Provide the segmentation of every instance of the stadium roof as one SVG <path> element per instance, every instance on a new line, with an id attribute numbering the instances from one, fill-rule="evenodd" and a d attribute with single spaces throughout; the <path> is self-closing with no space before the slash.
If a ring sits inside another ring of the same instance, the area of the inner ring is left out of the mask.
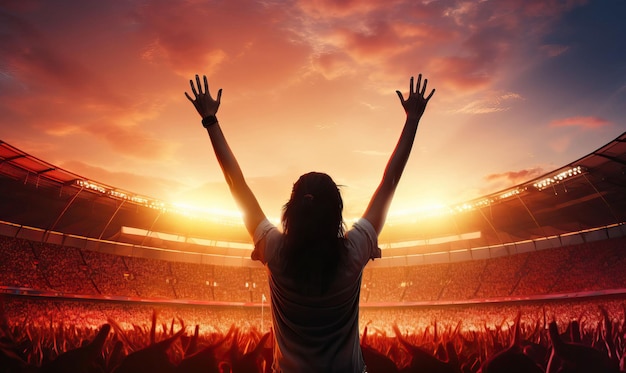
<path id="1" fill-rule="evenodd" d="M 486 247 L 530 240 L 536 240 L 605 227 L 617 228 L 624 235 L 626 216 L 626 132 L 601 148 L 579 159 L 528 182 L 453 207 L 438 216 L 415 216 L 412 222 L 387 226 L 380 239 L 381 247 L 393 256 L 436 251 L 450 251 Z M 153 235 L 142 237 L 122 234 L 124 226 L 148 232 L 161 232 L 179 236 L 226 242 L 250 242 L 242 224 L 216 217 L 200 218 L 186 215 L 163 202 L 88 179 L 32 156 L 0 140 L 0 220 L 18 226 L 24 226 L 71 235 L 133 243 L 150 244 Z M 175 249 L 184 247 L 172 244 Z"/>

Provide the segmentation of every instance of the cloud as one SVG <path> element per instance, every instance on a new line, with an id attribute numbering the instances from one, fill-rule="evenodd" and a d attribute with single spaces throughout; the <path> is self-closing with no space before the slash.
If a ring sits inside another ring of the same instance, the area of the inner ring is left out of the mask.
<path id="1" fill-rule="evenodd" d="M 132 43 L 100 44 L 97 48 L 83 42 L 90 39 L 95 44 L 124 31 L 119 21 L 116 28 L 110 28 L 109 16 L 122 14 L 125 9 L 92 9 L 74 4 L 69 15 L 62 13 L 64 17 L 70 17 L 71 21 L 57 20 L 54 28 L 47 30 L 45 24 L 34 21 L 31 12 L 56 12 L 42 4 L 18 10 L 14 13 L 0 13 L 0 30 L 5 41 L 0 46 L 0 88 L 3 92 L 3 98 L 0 102 L 0 116 L 10 118 L 13 125 L 18 126 L 26 133 L 30 131 L 47 134 L 55 138 L 83 137 L 82 141 L 105 141 L 117 154 L 146 159 L 162 159 L 172 154 L 176 146 L 160 138 L 144 124 L 158 116 L 168 101 L 168 96 L 163 89 L 151 89 L 162 84 L 162 80 L 143 82 L 144 74 L 129 74 L 123 69 L 132 69 L 141 58 L 114 48 L 133 48 Z M 72 28 L 77 19 L 90 19 L 89 24 L 82 24 L 79 34 Z M 89 13 L 103 11 L 98 18 Z"/>
<path id="2" fill-rule="evenodd" d="M 535 168 L 526 169 L 515 171 L 506 171 L 508 172 L 490 174 L 485 176 L 484 179 L 489 183 L 503 184 L 506 187 L 520 184 L 528 181 L 540 176 L 546 171 L 541 167 L 533 167 Z"/>
<path id="3" fill-rule="evenodd" d="M 137 158 L 152 160 L 165 159 L 171 159 L 179 145 L 172 142 L 168 139 L 163 139 L 158 137 L 154 134 L 141 128 L 118 126 L 103 125 L 103 126 L 94 125 L 86 128 L 89 133 L 107 141 L 113 149 L 120 153 Z"/>
<path id="4" fill-rule="evenodd" d="M 403 2 L 396 0 L 390 0 L 383 2 L 376 0 L 343 0 L 339 1 L 335 0 L 297 0 L 296 5 L 303 13 L 312 18 L 326 20 L 335 18 L 342 19 L 369 14 L 375 11 L 392 7 L 396 4 Z"/>
<path id="5" fill-rule="evenodd" d="M 377 93 L 383 92 L 398 105 L 393 90 L 406 87 L 408 76 L 422 72 L 438 91 L 436 96 L 450 103 L 463 96 L 463 103 L 448 105 L 465 114 L 502 112 L 522 98 L 505 88 L 526 69 L 521 58 L 530 50 L 536 53 L 529 57 L 543 59 L 566 51 L 567 46 L 545 44 L 551 24 L 579 1 L 541 0 L 472 1 L 344 0 L 183 1 L 155 0 L 148 2 L 83 2 L 75 0 L 9 2 L 0 13 L 0 126 L 22 134 L 22 141 L 35 141 L 73 150 L 73 156 L 91 164 L 105 164 L 113 159 L 123 165 L 165 164 L 176 152 L 192 154 L 192 150 L 178 148 L 191 134 L 169 130 L 194 115 L 181 93 L 189 87 L 185 81 L 196 73 L 206 73 L 215 88 L 224 87 L 231 115 L 242 127 L 232 127 L 232 139 L 244 138 L 242 148 L 258 149 L 258 137 L 269 133 L 282 144 L 273 151 L 276 162 L 299 163 L 311 156 L 302 149 L 290 149 L 291 134 L 308 134 L 309 121 L 325 127 L 328 123 L 359 122 L 359 115 L 373 119 L 370 101 L 385 108 L 387 104 Z M 360 143 L 367 160 L 373 161 L 386 154 L 366 150 L 376 148 L 376 144 Z M 336 137 L 353 130 L 339 125 L 323 133 Z M 278 149 L 297 153 L 284 160 Z M 312 147 L 319 144 L 313 134 L 310 142 Z M 246 131 L 265 126 L 269 131 Z M 268 192 L 274 185 L 268 181 Z"/>
<path id="6" fill-rule="evenodd" d="M 545 54 L 550 57 L 556 57 L 566 52 L 569 48 L 569 46 L 563 45 L 551 44 L 547 44 L 549 45 L 543 45 L 538 48 Z"/>
<path id="7" fill-rule="evenodd" d="M 341 28 L 336 30 L 333 38 L 339 41 L 337 46 L 346 50 L 355 60 L 360 61 L 367 60 L 371 62 L 375 62 L 381 59 L 386 60 L 408 49 L 410 45 L 396 42 L 401 38 L 398 34 L 396 29 L 389 23 L 384 21 L 378 21 L 374 23 L 364 25 L 358 29 L 349 29 Z"/>
<path id="8" fill-rule="evenodd" d="M 587 130 L 596 129 L 608 126 L 612 123 L 602 118 L 593 116 L 579 116 L 575 117 L 572 117 L 554 120 L 550 122 L 549 127 L 578 127 Z"/>
<path id="9" fill-rule="evenodd" d="M 549 31 L 549 25 L 562 14 L 582 2 L 537 1 L 471 2 L 460 3 L 445 1 L 422 2 L 404 1 L 380 2 L 370 1 L 360 2 L 354 1 L 302 0 L 297 2 L 296 12 L 298 25 L 289 29 L 301 40 L 309 44 L 313 53 L 311 68 L 329 79 L 336 79 L 346 76 L 365 76 L 374 80 L 395 80 L 415 72 L 416 68 L 438 82 L 438 89 L 446 89 L 456 95 L 491 87 L 499 77 L 524 66 L 514 62 L 527 47 L 536 43 Z M 555 46 L 544 47 L 544 53 L 553 56 L 566 50 L 566 46 Z"/>
<path id="10" fill-rule="evenodd" d="M 354 68 L 353 70 L 354 62 L 350 57 L 343 53 L 322 53 L 312 58 L 312 68 L 321 74 L 321 75 L 330 80 L 355 73 Z"/>
<path id="11" fill-rule="evenodd" d="M 121 105 L 103 101 L 91 104 L 92 97 L 73 100 L 66 96 L 60 95 L 53 98 L 36 96 L 27 98 L 11 97 L 0 104 L 0 110 L 14 117 L 13 125 L 21 127 L 23 132 L 27 133 L 31 131 L 48 134 L 52 137 L 51 141 L 56 142 L 63 138 L 71 138 L 78 139 L 82 137 L 82 141 L 105 141 L 115 152 L 119 156 L 127 156 L 152 160 L 167 159 L 175 152 L 177 145 L 169 140 L 161 138 L 143 123 L 149 122 L 154 115 L 158 115 L 159 109 L 152 104 L 138 105 L 133 105 L 131 98 L 129 104 Z M 36 106 L 35 112 L 31 109 Z"/>
<path id="12" fill-rule="evenodd" d="M 505 111 L 509 110 L 512 102 L 518 101 L 523 99 L 519 94 L 507 92 L 508 93 L 494 93 L 489 97 L 473 101 L 458 109 L 453 111 L 458 113 L 475 114 L 485 114 Z"/>
<path id="13" fill-rule="evenodd" d="M 301 75 L 303 67 L 309 64 L 310 46 L 295 37 L 288 27 L 298 21 L 293 13 L 293 6 L 288 3 L 261 2 L 242 0 L 235 0 L 216 3 L 208 1 L 175 2 L 158 0 L 137 8 L 134 14 L 134 22 L 140 26 L 140 36 L 144 42 L 142 58 L 159 68 L 163 66 L 186 79 L 199 72 L 210 77 L 218 76 L 234 85 L 244 86 L 250 90 L 267 89 L 297 78 Z"/>
<path id="14" fill-rule="evenodd" d="M 383 2 L 373 0 L 359 1 L 304 0 L 288 2 L 234 0 L 217 4 L 206 1 L 173 2 L 158 0 L 138 6 L 133 3 L 93 9 L 73 3 L 69 25 L 54 25 L 59 30 L 79 27 L 80 33 L 48 33 L 24 12 L 11 16 L 6 15 L 7 42 L 0 46 L 5 64 L 16 68 L 19 82 L 29 90 L 41 87 L 41 101 L 52 108 L 65 105 L 68 113 L 54 121 L 58 127 L 48 129 L 58 135 L 69 133 L 97 116 L 122 132 L 137 131 L 137 135 L 145 134 L 137 128 L 143 121 L 135 116 L 139 109 L 158 115 L 160 107 L 141 105 L 159 97 L 161 107 L 167 105 L 165 84 L 172 79 L 172 73 L 187 78 L 198 72 L 213 76 L 253 92 L 300 82 L 313 71 L 330 80 L 348 76 L 390 82 L 422 71 L 442 89 L 463 93 L 490 86 L 511 57 L 512 46 L 525 42 L 526 30 L 557 16 L 573 4 L 554 1 L 465 2 L 461 4 L 445 1 L 419 2 L 398 0 Z M 506 109 L 491 102 L 473 102 L 460 110 L 466 112 L 490 112 Z M 6 110 L 26 112 L 31 108 L 23 106 Z M 40 12 L 56 11 L 43 4 Z M 94 40 L 98 48 L 87 44 L 82 40 Z M 109 72 L 111 65 L 123 75 Z M 138 156 L 133 148 L 126 148 L 131 155 Z M 156 80 L 153 74 L 167 72 Z M 129 86 L 123 90 L 113 90 L 117 86 Z M 126 43 L 112 43 L 122 38 Z M 110 135 L 104 138 L 114 140 L 116 136 Z M 116 27 L 109 27 L 114 18 Z M 20 87 L 12 89 L 19 95 Z"/>

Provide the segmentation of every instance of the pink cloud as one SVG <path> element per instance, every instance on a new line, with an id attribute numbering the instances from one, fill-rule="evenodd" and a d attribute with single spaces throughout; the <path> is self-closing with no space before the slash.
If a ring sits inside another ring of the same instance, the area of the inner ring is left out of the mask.
<path id="1" fill-rule="evenodd" d="M 308 62 L 311 51 L 310 46 L 295 38 L 289 27 L 293 21 L 289 5 L 234 0 L 220 3 L 219 7 L 208 6 L 205 2 L 184 2 L 156 1 L 137 9 L 134 21 L 141 26 L 141 34 L 146 43 L 143 47 L 143 58 L 158 66 L 164 65 L 186 79 L 197 73 L 206 74 L 210 77 L 219 75 L 225 80 L 253 89 L 264 88 L 288 77 L 299 73 Z"/>
<path id="2" fill-rule="evenodd" d="M 317 58 L 314 66 L 327 77 L 336 77 L 342 74 L 358 73 L 359 68 L 367 69 L 368 75 L 380 77 L 413 74 L 416 68 L 434 78 L 443 86 L 458 92 L 471 91 L 489 86 L 500 72 L 516 65 L 509 63 L 515 59 L 521 45 L 529 42 L 527 30 L 537 28 L 542 30 L 545 23 L 568 8 L 559 2 L 534 2 L 514 1 L 493 3 L 467 2 L 461 6 L 445 2 L 430 2 L 426 4 L 414 2 L 395 1 L 382 6 L 369 2 L 308 0 L 298 2 L 309 29 L 306 40 L 316 49 L 321 49 L 323 56 Z M 346 61 L 353 68 L 345 69 L 342 61 Z M 325 12 L 331 16 L 322 18 L 318 17 Z"/>
<path id="3" fill-rule="evenodd" d="M 284 4 L 236 0 L 220 3 L 219 7 L 209 7 L 205 1 L 175 2 L 157 0 L 134 8 L 130 5 L 90 7 L 77 5 L 68 13 L 43 3 L 14 14 L 18 16 L 3 15 L 2 20 L 8 31 L 5 43 L 0 44 L 0 64 L 9 67 L 15 79 L 0 82 L 2 88 L 10 88 L 10 94 L 0 105 L 2 113 L 41 129 L 35 118 L 45 115 L 50 119 L 45 129 L 56 137 L 81 132 L 106 140 L 112 148 L 131 156 L 156 155 L 146 149 L 168 149 L 158 138 L 141 125 L 160 113 L 172 97 L 180 98 L 183 90 L 172 92 L 175 82 L 201 72 L 252 92 L 260 92 L 306 78 L 312 71 L 330 79 L 366 73 L 369 78 L 390 80 L 423 71 L 439 87 L 466 92 L 489 86 L 511 58 L 513 45 L 524 42 L 525 30 L 556 16 L 578 2 L 543 1 L 467 2 L 462 6 L 447 1 L 421 2 L 407 1 L 305 0 Z M 145 149 L 129 140 L 137 135 L 151 139 Z M 56 22 L 53 28 L 38 21 L 55 11 Z M 42 12 L 32 18 L 29 12 Z M 31 111 L 37 104 L 37 116 Z M 102 130 L 104 124 L 112 130 Z"/>
<path id="4" fill-rule="evenodd" d="M 535 167 L 535 168 L 519 170 L 517 171 L 510 171 L 499 173 L 491 174 L 484 177 L 487 182 L 504 182 L 509 185 L 517 185 L 528 181 L 541 175 L 545 172 L 542 167 Z"/>
<path id="5" fill-rule="evenodd" d="M 568 10 L 578 6 L 580 6 L 588 2 L 588 0 L 565 0 L 567 1 L 551 0 L 547 1 L 543 0 L 534 0 L 530 1 L 522 0 L 513 1 L 522 7 L 524 14 L 530 17 L 544 16 L 557 16 Z"/>
<path id="6" fill-rule="evenodd" d="M 389 23 L 383 22 L 379 22 L 359 30 L 341 29 L 336 31 L 336 38 L 340 39 L 343 48 L 347 53 L 352 55 L 355 60 L 365 59 L 372 60 L 387 60 L 403 50 L 406 50 L 409 46 L 397 42 L 399 38 L 395 30 Z"/>
<path id="7" fill-rule="evenodd" d="M 524 99 L 518 94 L 507 92 L 503 93 L 499 92 L 489 93 L 485 98 L 472 101 L 466 104 L 460 108 L 452 111 L 455 112 L 473 114 L 485 114 L 505 111 L 509 110 L 512 102 L 522 100 Z"/>
<path id="8" fill-rule="evenodd" d="M 433 71 L 437 76 L 442 85 L 447 86 L 452 89 L 458 89 L 470 91 L 487 86 L 491 80 L 491 76 L 483 68 L 483 64 L 481 60 L 477 58 L 465 57 L 445 57 L 441 58 L 434 58 L 430 60 L 429 67 L 429 71 Z"/>
<path id="9" fill-rule="evenodd" d="M 589 130 L 591 129 L 595 129 L 607 126 L 611 124 L 610 122 L 602 118 L 591 116 L 584 117 L 579 115 L 578 117 L 572 117 L 554 120 L 549 123 L 550 127 L 578 127 Z"/>
<path id="10" fill-rule="evenodd" d="M 72 28 L 63 23 L 49 32 L 44 32 L 44 26 L 27 17 L 31 11 L 48 11 L 32 7 L 14 15 L 0 15 L 6 26 L 7 42 L 0 44 L 0 66 L 6 69 L 4 73 L 7 78 L 0 81 L 0 88 L 6 93 L 0 104 L 0 112 L 5 119 L 12 118 L 11 124 L 20 127 L 23 133 L 35 132 L 52 136 L 56 143 L 63 138 L 78 138 L 83 135 L 83 141 L 105 141 L 117 154 L 146 159 L 163 159 L 169 157 L 177 148 L 169 140 L 158 137 L 152 128 L 143 125 L 159 114 L 167 101 L 167 91 L 161 88 L 168 77 L 150 78 L 142 71 L 137 73 L 135 69 L 141 62 L 141 55 L 132 43 L 100 44 L 96 47 L 80 43 L 85 40 L 101 41 L 113 36 L 120 29 L 106 27 L 107 32 L 103 33 L 99 23 L 107 24 L 109 17 L 104 13 L 99 17 L 81 16 L 94 20 L 78 32 L 63 33 L 63 27 Z M 74 12 L 88 12 L 90 7 L 83 8 L 77 7 Z M 126 53 L 124 49 L 131 50 L 136 53 Z"/>
<path id="11" fill-rule="evenodd" d="M 112 106 L 106 106 L 99 109 L 85 110 L 80 107 L 75 107 L 71 103 L 56 101 L 45 101 L 21 100 L 19 101 L 10 101 L 0 104 L 0 110 L 5 111 L 12 110 L 16 119 L 13 124 L 22 128 L 22 132 L 27 133 L 33 131 L 52 136 L 51 141 L 56 142 L 63 138 L 78 138 L 83 137 L 83 141 L 104 141 L 114 150 L 116 154 L 146 159 L 168 159 L 175 151 L 176 145 L 168 139 L 159 137 L 147 127 L 140 125 L 145 119 L 137 118 L 131 108 L 120 108 L 115 112 L 107 112 L 108 108 L 113 111 Z M 36 105 L 36 112 L 27 110 Z M 3 106 L 8 105 L 10 109 Z"/>
<path id="12" fill-rule="evenodd" d="M 566 52 L 569 48 L 570 47 L 563 45 L 559 45 L 552 44 L 548 45 L 544 45 L 540 46 L 540 50 L 545 54 L 550 57 L 556 57 Z"/>
<path id="13" fill-rule="evenodd" d="M 313 58 L 312 61 L 314 68 L 323 75 L 326 79 L 333 79 L 350 73 L 353 62 L 347 55 L 340 53 L 323 53 Z"/>
<path id="14" fill-rule="evenodd" d="M 342 17 L 351 16 L 357 14 L 366 14 L 385 7 L 390 7 L 399 1 L 387 1 L 383 2 L 376 0 L 298 0 L 297 5 L 306 15 L 316 18 L 321 18 L 326 19 L 330 17 Z"/>
<path id="15" fill-rule="evenodd" d="M 177 145 L 169 140 L 158 137 L 155 134 L 145 130 L 141 127 L 136 127 L 112 126 L 103 122 L 101 125 L 94 125 L 86 127 L 86 131 L 92 135 L 98 137 L 107 141 L 116 152 L 137 158 L 141 158 L 150 160 L 161 159 L 169 159 L 174 153 Z"/>

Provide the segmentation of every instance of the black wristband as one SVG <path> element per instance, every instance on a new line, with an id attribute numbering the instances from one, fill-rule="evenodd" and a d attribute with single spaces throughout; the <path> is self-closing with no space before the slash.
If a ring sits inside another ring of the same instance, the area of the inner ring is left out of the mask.
<path id="1" fill-rule="evenodd" d="M 208 115 L 202 119 L 202 123 L 203 127 L 207 128 L 217 123 L 218 121 L 216 116 L 214 115 Z"/>

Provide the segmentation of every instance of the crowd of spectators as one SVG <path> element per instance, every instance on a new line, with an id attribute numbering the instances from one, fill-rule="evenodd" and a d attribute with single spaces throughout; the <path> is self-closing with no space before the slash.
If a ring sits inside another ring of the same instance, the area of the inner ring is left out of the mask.
<path id="1" fill-rule="evenodd" d="M 0 236 L 0 286 L 28 288 L 71 294 L 101 295 L 153 299 L 185 299 L 205 301 L 257 303 L 269 294 L 265 270 L 261 267 L 232 267 L 186 263 L 136 257 L 127 257 Z M 621 254 L 626 248 L 626 237 L 494 258 L 453 263 L 446 263 L 399 267 L 367 266 L 363 275 L 363 303 L 392 302 L 445 301 L 527 296 L 613 289 L 622 289 L 626 283 L 626 255 Z"/>
<path id="2" fill-rule="evenodd" d="M 218 367 L 222 365 L 222 372 L 243 373 L 265 372 L 271 358 L 271 344 L 266 341 L 271 325 L 258 307 L 194 306 L 185 305 L 175 306 L 152 305 L 129 302 L 96 302 L 33 299 L 17 296 L 4 296 L 0 301 L 0 372 L 123 372 L 128 371 L 173 372 L 219 372 Z M 448 372 L 478 373 L 501 372 L 619 372 L 619 365 L 624 363 L 626 327 L 623 299 L 570 300 L 537 303 L 375 308 L 362 308 L 360 316 L 362 346 L 369 373 L 415 372 L 443 373 Z M 75 364 L 85 361 L 79 354 L 95 344 L 99 346 L 92 365 L 87 368 Z M 201 351 L 210 353 L 213 359 L 202 360 L 204 365 L 194 368 L 186 364 Z M 140 370 L 123 369 L 138 359 L 144 364 Z M 568 348 L 572 348 L 582 361 L 569 361 Z M 520 359 L 534 368 L 519 370 Z M 577 366 L 580 370 L 561 370 L 561 366 Z M 583 365 L 591 361 L 593 370 Z M 503 363 L 499 371 L 492 367 Z M 245 367 L 243 361 L 253 362 Z"/>
<path id="3" fill-rule="evenodd" d="M 266 343 L 271 323 L 269 308 L 262 296 L 269 292 L 264 268 L 231 267 L 174 262 L 136 257 L 127 257 L 0 236 L 0 286 L 7 288 L 29 288 L 46 292 L 48 299 L 9 294 L 0 297 L 0 372 L 49 372 L 53 371 L 122 372 L 127 356 L 160 350 L 159 365 L 143 371 L 162 372 L 195 372 L 186 366 L 196 354 L 209 348 L 215 367 L 223 372 L 263 372 L 271 358 L 270 344 Z M 574 366 L 583 367 L 579 371 L 612 372 L 624 371 L 626 325 L 624 295 L 562 300 L 503 302 L 506 298 L 600 290 L 623 289 L 626 282 L 625 257 L 626 239 L 620 238 L 483 260 L 393 268 L 370 266 L 364 271 L 360 320 L 363 348 L 370 372 L 439 372 L 490 373 L 501 359 L 511 359 L 508 368 L 523 361 L 531 367 L 523 372 L 564 372 Z M 95 369 L 56 369 L 65 361 L 84 361 L 74 356 L 98 345 L 98 356 L 89 366 Z M 592 370 L 569 359 L 577 354 L 596 364 Z M 162 300 L 209 301 L 205 304 L 167 304 Z M 89 295 L 91 300 L 71 301 L 62 295 Z M 114 297 L 129 297 L 128 301 L 96 300 Z M 429 305 L 415 306 L 410 302 L 439 301 Z M 568 347 L 577 352 L 567 355 Z M 204 365 L 200 371 L 211 371 Z"/>
<path id="4" fill-rule="evenodd" d="M 451 301 L 492 298 L 520 297 L 551 294 L 556 294 L 613 289 L 623 289 L 626 282 L 626 272 L 622 270 L 626 264 L 626 257 L 623 253 L 626 248 L 626 239 L 620 238 L 610 240 L 600 241 L 482 260 L 477 260 L 454 263 L 445 263 L 395 268 L 366 268 L 363 279 L 364 287 L 364 299 L 368 302 L 380 302 Z"/>

